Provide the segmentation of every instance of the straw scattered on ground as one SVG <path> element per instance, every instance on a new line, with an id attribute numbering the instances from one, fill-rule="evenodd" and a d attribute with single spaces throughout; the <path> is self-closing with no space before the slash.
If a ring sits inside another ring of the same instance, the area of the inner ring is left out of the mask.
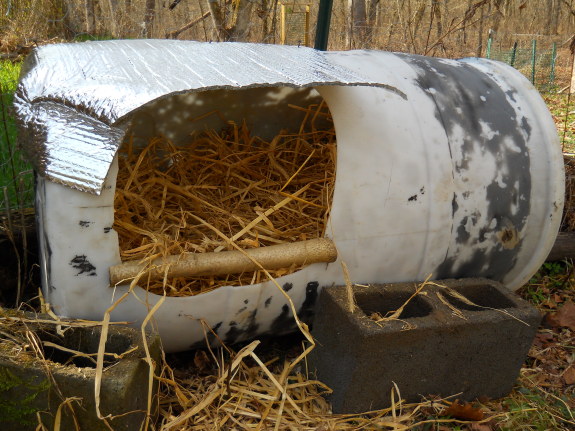
<path id="1" fill-rule="evenodd" d="M 315 125 L 317 118 L 330 119 L 325 105 L 313 105 L 306 109 L 294 107 L 304 112 L 304 119 L 297 133 L 282 132 L 269 142 L 251 134 L 246 124 L 231 124 L 223 131 L 205 130 L 192 136 L 189 143 L 178 146 L 163 137 L 153 138 L 145 148 L 138 149 L 130 142 L 125 143 L 120 152 L 120 165 L 115 202 L 115 229 L 119 236 L 122 261 L 139 260 L 150 261 L 160 256 L 177 255 L 186 252 L 201 253 L 231 250 L 232 242 L 245 249 L 323 237 L 330 206 L 335 176 L 335 133 L 333 128 L 318 130 Z M 263 282 L 266 278 L 263 272 L 258 271 L 219 277 L 181 278 L 170 279 L 166 285 L 161 282 L 149 285 L 150 291 L 171 296 L 187 296 L 205 292 L 224 285 L 243 285 Z M 271 272 L 275 278 L 292 272 L 298 268 L 285 268 Z M 220 238 L 216 231 L 224 233 L 230 241 Z"/>
<path id="2" fill-rule="evenodd" d="M 422 429 L 437 430 L 451 429 L 445 425 L 470 425 L 472 430 L 493 430 L 496 422 L 508 420 L 513 414 L 522 412 L 521 407 L 513 413 L 500 409 L 496 404 L 482 403 L 461 403 L 456 399 L 457 394 L 447 400 L 430 396 L 417 403 L 407 403 L 402 400 L 400 388 L 396 384 L 389 394 L 390 407 L 360 414 L 332 414 L 330 405 L 326 398 L 332 390 L 308 374 L 307 365 L 301 352 L 306 350 L 307 341 L 303 337 L 291 336 L 273 340 L 262 347 L 260 341 L 254 341 L 237 351 L 225 347 L 171 355 L 165 361 L 161 379 L 160 416 L 159 428 L 163 431 L 174 430 L 235 429 L 240 430 L 414 430 Z M 415 284 L 413 296 L 394 313 L 398 315 L 409 301 L 418 295 L 427 295 L 426 287 L 443 285 L 426 281 L 419 285 Z"/>

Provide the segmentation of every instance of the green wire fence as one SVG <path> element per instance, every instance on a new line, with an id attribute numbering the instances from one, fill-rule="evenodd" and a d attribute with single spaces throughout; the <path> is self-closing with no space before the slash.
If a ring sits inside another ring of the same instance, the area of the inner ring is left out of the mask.
<path id="1" fill-rule="evenodd" d="M 556 88 L 555 75 L 555 70 L 557 58 L 557 44 L 554 42 L 549 46 L 540 47 L 535 39 L 529 42 L 524 42 L 520 43 L 516 41 L 511 48 L 507 47 L 494 47 L 494 42 L 492 38 L 489 38 L 487 43 L 486 58 L 504 62 L 514 67 L 524 74 L 539 90 L 544 92 L 551 91 Z"/>

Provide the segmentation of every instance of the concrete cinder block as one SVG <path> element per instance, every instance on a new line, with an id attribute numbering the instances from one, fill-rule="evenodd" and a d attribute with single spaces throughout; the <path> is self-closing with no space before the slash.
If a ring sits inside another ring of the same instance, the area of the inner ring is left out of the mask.
<path id="1" fill-rule="evenodd" d="M 96 375 L 95 364 L 87 358 L 51 346 L 52 343 L 74 351 L 90 354 L 97 353 L 101 330 L 100 326 L 82 327 L 61 325 L 65 335 L 58 335 L 56 324 L 37 323 L 27 320 L 24 325 L 42 345 L 47 361 L 41 361 L 30 350 L 29 346 L 21 351 L 12 343 L 0 340 L 0 428 L 4 431 L 16 431 L 34 430 L 38 422 L 38 413 L 47 429 L 52 429 L 58 408 L 66 398 L 75 398 L 70 404 L 74 411 L 67 407 L 61 407 L 62 420 L 60 429 L 90 431 L 110 430 L 105 423 L 96 417 L 94 384 Z M 110 325 L 105 352 L 120 355 L 129 352 L 119 359 L 106 354 L 100 394 L 100 410 L 103 415 L 119 416 L 108 421 L 113 430 L 140 430 L 145 418 L 148 400 L 149 367 L 145 359 L 145 353 L 141 332 L 130 328 Z M 147 341 L 151 356 L 159 368 L 161 358 L 160 341 L 157 335 L 148 334 Z M 153 415 L 157 414 L 157 384 L 153 383 L 153 411 Z"/>
<path id="2" fill-rule="evenodd" d="M 430 394 L 444 396 L 456 395 L 461 400 L 471 400 L 481 396 L 499 398 L 510 392 L 532 342 L 541 319 L 540 312 L 497 282 L 484 279 L 462 279 L 439 281 L 481 307 L 472 306 L 449 294 L 445 288 L 427 285 L 421 294 L 413 298 L 404 309 L 398 320 L 378 324 L 368 317 L 375 312 L 384 315 L 399 308 L 416 290 L 416 283 L 396 283 L 353 288 L 358 308 L 354 313 L 349 313 L 345 287 L 324 288 L 319 299 L 312 331 L 317 345 L 308 358 L 310 368 L 317 378 L 333 388 L 331 400 L 334 413 L 356 413 L 389 406 L 394 381 L 398 386 L 402 397 L 408 401 L 417 401 Z M 438 293 L 461 312 L 463 318 L 456 316 L 453 310 L 440 299 Z"/>

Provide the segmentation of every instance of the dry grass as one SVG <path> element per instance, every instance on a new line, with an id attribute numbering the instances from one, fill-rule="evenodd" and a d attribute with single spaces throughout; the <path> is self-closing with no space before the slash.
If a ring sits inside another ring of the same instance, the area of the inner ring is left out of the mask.
<path id="1" fill-rule="evenodd" d="M 172 355 L 165 363 L 161 380 L 162 388 L 159 430 L 214 430 L 218 429 L 251 430 L 416 430 L 428 425 L 467 423 L 484 424 L 509 415 L 497 412 L 486 406 L 464 406 L 467 413 L 453 414 L 448 413 L 458 404 L 452 400 L 433 398 L 424 399 L 419 403 L 405 403 L 401 398 L 400 388 L 395 386 L 390 393 L 390 407 L 360 414 L 332 414 L 330 405 L 325 396 L 332 392 L 326 385 L 309 377 L 305 358 L 312 348 L 306 340 L 292 337 L 286 342 L 265 346 L 261 353 L 255 353 L 261 341 L 253 341 L 236 352 L 225 346 L 215 351 L 209 348 L 189 354 Z M 415 288 L 414 296 L 427 293 L 426 286 L 441 286 L 434 283 L 425 282 Z M 471 414 L 482 419 L 472 419 L 465 414 Z M 307 329 L 304 325 L 301 332 L 308 336 Z"/>
<path id="2" fill-rule="evenodd" d="M 334 415 L 325 396 L 332 392 L 324 384 L 308 377 L 305 359 L 310 350 L 309 339 L 291 337 L 262 347 L 260 341 L 253 341 L 237 351 L 224 347 L 215 350 L 209 349 L 170 356 L 162 363 L 160 377 L 160 418 L 151 426 L 157 430 L 286 430 L 463 430 L 528 429 L 532 425 L 545 424 L 554 426 L 546 429 L 567 430 L 574 418 L 568 414 L 573 402 L 553 394 L 549 389 L 563 386 L 561 374 L 557 368 L 569 363 L 569 347 L 573 338 L 567 331 L 557 332 L 559 343 L 551 345 L 549 330 L 544 329 L 539 331 L 538 340 L 530 354 L 533 362 L 522 370 L 519 387 L 507 399 L 462 405 L 451 399 L 426 398 L 419 403 L 406 403 L 401 400 L 400 388 L 396 386 L 389 395 L 391 404 L 389 408 L 352 415 Z M 2 345 L 19 354 L 27 347 L 30 360 L 41 361 L 49 374 L 51 363 L 42 357 L 42 348 L 36 337 L 27 328 L 27 324 L 40 322 L 63 329 L 68 325 L 90 326 L 95 325 L 106 327 L 107 322 L 62 321 L 52 315 L 54 320 L 26 318 L 13 313 L 0 316 Z M 414 295 L 427 293 L 425 287 L 437 283 L 423 283 L 415 288 Z M 555 291 L 553 298 L 563 302 L 573 295 L 565 292 L 565 296 Z M 72 409 L 72 399 L 65 399 L 59 410 Z M 61 429 L 39 425 L 42 430 Z M 103 349 L 98 355 L 98 362 L 105 353 Z M 306 327 L 300 329 L 309 336 Z"/>
<path id="3" fill-rule="evenodd" d="M 317 117 L 330 117 L 325 105 L 313 105 L 303 111 L 307 113 L 297 133 L 282 132 L 269 142 L 252 135 L 245 124 L 232 124 L 220 132 L 206 130 L 193 136 L 187 145 L 177 146 L 163 138 L 155 138 L 143 149 L 134 148 L 130 140 L 120 151 L 120 165 L 115 202 L 115 229 L 119 236 L 122 261 L 139 260 L 150 262 L 155 258 L 187 252 L 196 253 L 216 252 L 233 249 L 232 243 L 246 249 L 323 237 L 328 216 L 335 177 L 335 133 L 333 127 L 319 131 L 315 125 Z M 147 286 L 152 292 L 173 296 L 192 295 L 209 291 L 223 285 L 244 285 L 258 283 L 268 279 L 262 270 L 250 273 L 215 277 L 173 278 L 166 284 L 159 282 Z M 271 272 L 275 278 L 298 269 L 289 267 Z"/>

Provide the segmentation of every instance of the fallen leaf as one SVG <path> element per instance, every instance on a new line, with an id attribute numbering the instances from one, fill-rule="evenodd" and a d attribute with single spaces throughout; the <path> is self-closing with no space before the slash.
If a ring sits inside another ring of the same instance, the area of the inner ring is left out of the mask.
<path id="1" fill-rule="evenodd" d="M 199 369 L 200 373 L 201 371 L 205 371 L 210 368 L 210 360 L 207 354 L 204 350 L 198 350 L 195 354 L 193 359 L 195 366 Z"/>
<path id="2" fill-rule="evenodd" d="M 563 374 L 563 378 L 566 384 L 569 385 L 575 384 L 575 366 L 571 365 Z"/>
<path id="3" fill-rule="evenodd" d="M 539 347 L 546 347 L 553 343 L 554 335 L 546 332 L 540 332 L 536 334 L 534 341 L 534 345 L 538 346 Z"/>
<path id="4" fill-rule="evenodd" d="M 546 308 L 549 309 L 556 309 L 557 307 L 557 303 L 554 301 L 550 299 L 541 303 L 541 306 Z"/>
<path id="5" fill-rule="evenodd" d="M 575 330 L 575 305 L 572 301 L 568 301 L 560 308 L 554 313 L 548 313 L 545 319 L 546 323 L 554 327 L 566 327 Z"/>
<path id="6" fill-rule="evenodd" d="M 482 420 L 484 416 L 483 412 L 480 408 L 476 408 L 471 405 L 471 403 L 459 404 L 459 400 L 455 400 L 448 408 L 443 411 L 442 415 L 450 416 L 457 419 L 463 420 L 474 421 L 478 421 Z"/>
<path id="7" fill-rule="evenodd" d="M 470 431 L 493 431 L 493 427 L 488 423 L 483 423 L 479 424 L 476 423 L 468 425 Z"/>

